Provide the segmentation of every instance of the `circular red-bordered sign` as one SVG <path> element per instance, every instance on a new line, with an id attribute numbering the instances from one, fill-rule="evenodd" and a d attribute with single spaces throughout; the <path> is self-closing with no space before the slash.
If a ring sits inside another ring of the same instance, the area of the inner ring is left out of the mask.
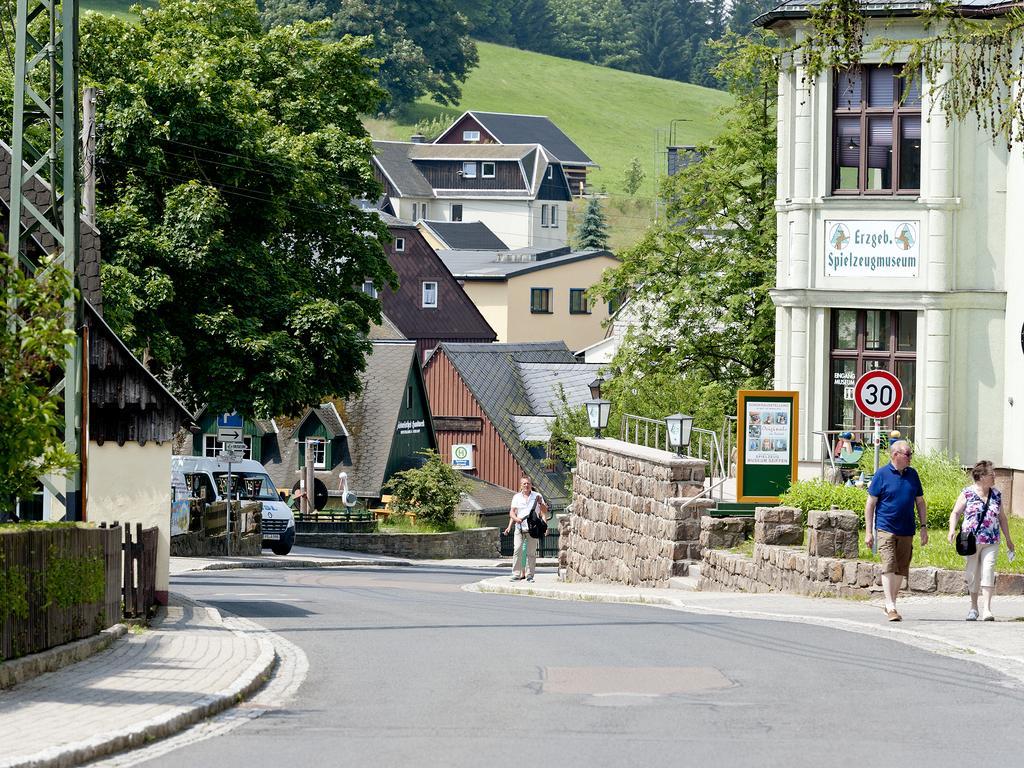
<path id="1" fill-rule="evenodd" d="M 854 394 L 855 404 L 862 414 L 871 418 L 884 419 L 896 413 L 902 403 L 904 395 L 902 385 L 895 375 L 887 371 L 881 370 L 873 370 L 862 375 L 857 381 L 854 388 Z"/>

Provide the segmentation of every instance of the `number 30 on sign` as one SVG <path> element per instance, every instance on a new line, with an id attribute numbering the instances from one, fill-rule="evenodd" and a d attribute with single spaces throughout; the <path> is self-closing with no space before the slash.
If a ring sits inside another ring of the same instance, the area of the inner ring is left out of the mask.
<path id="1" fill-rule="evenodd" d="M 902 385 L 895 375 L 887 371 L 881 370 L 873 370 L 864 374 L 857 380 L 854 390 L 854 397 L 857 408 L 865 416 L 878 419 L 884 419 L 896 413 L 902 403 L 904 395 Z"/>

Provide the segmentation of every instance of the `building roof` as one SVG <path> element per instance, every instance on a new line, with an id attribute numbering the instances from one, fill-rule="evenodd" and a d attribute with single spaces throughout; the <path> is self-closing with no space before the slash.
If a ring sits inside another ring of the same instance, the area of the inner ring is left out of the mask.
<path id="1" fill-rule="evenodd" d="M 518 275 L 556 267 L 566 264 L 600 257 L 615 258 L 610 251 L 599 249 L 580 251 L 571 251 L 567 248 L 550 249 L 533 247 L 505 251 L 495 250 L 438 250 L 439 256 L 454 277 L 461 280 L 505 280 Z"/>
<path id="2" fill-rule="evenodd" d="M 368 336 L 372 341 L 385 340 L 403 340 L 407 338 L 394 323 L 392 320 L 382 313 L 381 318 L 381 323 L 371 325 Z"/>
<path id="3" fill-rule="evenodd" d="M 469 475 L 463 475 L 470 485 L 470 490 L 463 496 L 458 509 L 463 512 L 488 513 L 508 513 L 515 492 Z"/>
<path id="4" fill-rule="evenodd" d="M 503 145 L 526 144 L 540 144 L 559 160 L 570 165 L 596 165 L 586 153 L 546 116 L 474 111 L 470 110 L 458 118 L 442 136 L 446 135 L 466 115 L 470 115 L 498 141 Z"/>
<path id="5" fill-rule="evenodd" d="M 786 0 L 755 19 L 752 24 L 769 28 L 774 22 L 785 19 L 801 19 L 808 18 L 812 9 L 820 4 L 820 0 Z M 860 4 L 864 14 L 868 16 L 913 16 L 920 12 L 935 7 L 933 2 L 911 1 L 884 2 L 881 0 L 863 0 Z M 1019 0 L 962 0 L 951 5 L 951 10 L 964 16 L 998 16 L 1021 4 Z"/>
<path id="6" fill-rule="evenodd" d="M 348 473 L 349 488 L 360 497 L 375 498 L 380 496 L 400 412 L 405 396 L 407 379 L 411 367 L 420 370 L 416 358 L 416 344 L 412 341 L 374 341 L 372 355 L 368 356 L 366 368 L 361 377 L 363 386 L 361 395 L 346 400 L 344 404 L 345 421 L 349 429 L 352 466 L 336 468 Z M 427 429 L 432 429 L 428 414 Z"/>
<path id="7" fill-rule="evenodd" d="M 562 341 L 555 342 L 471 344 L 442 343 L 437 350 L 447 356 L 511 453 L 533 480 L 536 487 L 548 500 L 558 506 L 566 504 L 565 475 L 548 471 L 538 459 L 531 454 L 520 435 L 520 430 L 516 417 L 535 416 L 521 373 L 522 364 L 578 364 L 573 355 Z"/>
<path id="8" fill-rule="evenodd" d="M 412 144 L 407 156 L 412 160 L 496 160 L 519 161 L 538 149 L 537 143 L 511 144 Z"/>
<path id="9" fill-rule="evenodd" d="M 518 362 L 519 370 L 533 414 L 541 416 L 555 416 L 560 408 L 560 392 L 564 392 L 569 407 L 575 409 L 591 398 L 589 384 L 597 377 L 601 366 L 594 364 L 585 364 L 574 360 L 574 363 L 562 362 L 537 363 L 531 362 Z"/>
<path id="10" fill-rule="evenodd" d="M 374 141 L 375 154 L 374 159 L 392 185 L 401 196 L 426 197 L 431 199 L 434 195 L 433 188 L 416 168 L 410 160 L 409 153 L 412 149 L 420 145 L 407 142 Z"/>
<path id="11" fill-rule="evenodd" d="M 482 222 L 462 222 L 424 221 L 420 223 L 450 250 L 507 250 L 507 245 Z"/>

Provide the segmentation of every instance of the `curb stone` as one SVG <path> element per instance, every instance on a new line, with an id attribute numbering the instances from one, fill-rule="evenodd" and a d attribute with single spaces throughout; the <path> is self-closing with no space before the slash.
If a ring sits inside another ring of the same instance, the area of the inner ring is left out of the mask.
<path id="1" fill-rule="evenodd" d="M 106 649 L 116 640 L 125 636 L 127 632 L 127 625 L 120 623 L 103 630 L 95 635 L 48 649 L 37 653 L 0 662 L 0 690 L 7 689 L 46 673 L 54 671 L 87 658 Z"/>
<path id="2" fill-rule="evenodd" d="M 216 693 L 207 695 L 180 712 L 157 717 L 89 739 L 45 749 L 29 757 L 10 762 L 0 762 L 0 768 L 63 768 L 88 762 L 108 755 L 142 746 L 151 741 L 164 738 L 177 733 L 196 723 L 235 705 L 262 687 L 272 674 L 277 661 L 277 654 L 272 644 L 265 638 L 256 635 L 255 640 L 260 648 L 258 657 L 230 686 Z M 205 608 L 224 627 L 223 618 L 217 609 L 175 593 L 176 598 L 183 603 Z M 225 626 L 225 631 L 237 632 Z"/>

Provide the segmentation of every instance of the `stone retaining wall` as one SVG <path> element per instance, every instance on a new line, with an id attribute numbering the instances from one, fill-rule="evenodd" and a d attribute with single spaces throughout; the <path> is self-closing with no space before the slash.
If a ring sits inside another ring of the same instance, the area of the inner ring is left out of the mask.
<path id="1" fill-rule="evenodd" d="M 439 533 L 297 533 L 295 544 L 301 546 L 350 551 L 417 559 L 485 559 L 498 558 L 500 554 L 499 528 L 479 528 L 470 530 Z"/>
<path id="2" fill-rule="evenodd" d="M 170 555 L 188 557 L 207 557 L 227 554 L 227 540 L 225 535 L 208 537 L 202 532 L 191 532 L 171 537 L 170 542 Z M 262 551 L 262 539 L 261 534 L 252 534 L 241 536 L 233 534 L 231 545 L 231 556 L 260 556 Z"/>
<path id="3" fill-rule="evenodd" d="M 700 571 L 699 589 L 707 591 L 782 592 L 816 596 L 848 597 L 855 596 L 865 597 L 880 591 L 881 564 L 843 558 L 813 556 L 802 548 L 755 544 L 753 557 L 738 553 L 714 550 L 705 552 Z M 911 569 L 907 589 L 914 594 L 966 594 L 964 571 L 925 567 Z M 997 574 L 996 592 L 1000 595 L 1024 595 L 1024 574 Z"/>
<path id="4" fill-rule="evenodd" d="M 693 498 L 703 491 L 707 462 L 613 439 L 577 438 L 577 465 L 574 475 L 572 512 L 560 540 L 560 562 L 564 562 L 566 581 L 613 583 L 648 586 L 667 586 L 670 577 L 687 574 L 689 560 L 698 558 L 700 550 L 700 520 L 703 513 L 715 504 L 712 500 Z"/>
<path id="5" fill-rule="evenodd" d="M 744 541 L 749 539 L 755 528 L 755 519 L 748 516 L 740 516 L 717 518 L 706 516 L 700 519 L 700 547 L 702 554 L 705 550 L 730 549 L 740 545 Z"/>

